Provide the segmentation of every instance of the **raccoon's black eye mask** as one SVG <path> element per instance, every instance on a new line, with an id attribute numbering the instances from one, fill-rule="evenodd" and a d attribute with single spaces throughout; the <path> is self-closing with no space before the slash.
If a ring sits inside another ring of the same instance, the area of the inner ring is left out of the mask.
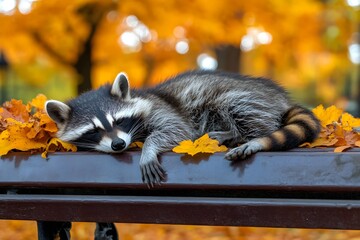
<path id="1" fill-rule="evenodd" d="M 99 134 L 102 129 L 98 128 L 93 128 L 95 129 L 92 129 L 86 132 L 84 135 L 92 135 Z"/>
<path id="2" fill-rule="evenodd" d="M 78 146 L 78 150 L 82 151 L 86 150 L 90 150 L 93 149 L 94 145 L 100 142 L 102 138 L 102 132 L 105 131 L 99 128 L 95 128 L 86 132 L 80 137 L 72 141 L 71 142 Z"/>
<path id="3" fill-rule="evenodd" d="M 141 124 L 142 119 L 139 117 L 126 117 L 118 119 L 115 122 L 116 125 L 121 131 L 128 132 L 137 124 Z"/>

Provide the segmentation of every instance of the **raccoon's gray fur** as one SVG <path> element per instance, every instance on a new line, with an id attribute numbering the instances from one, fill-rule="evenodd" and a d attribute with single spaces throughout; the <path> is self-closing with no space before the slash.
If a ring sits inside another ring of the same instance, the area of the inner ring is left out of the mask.
<path id="1" fill-rule="evenodd" d="M 170 150 L 182 140 L 198 138 L 207 132 L 211 138 L 229 146 L 236 146 L 240 143 L 244 144 L 230 150 L 224 157 L 233 160 L 243 158 L 258 151 L 269 150 L 283 150 L 295 147 L 305 142 L 311 142 L 316 138 L 320 128 L 319 122 L 312 113 L 304 108 L 292 104 L 283 88 L 268 79 L 251 77 L 227 73 L 207 71 L 193 71 L 178 75 L 153 88 L 130 90 L 128 80 L 125 74 L 119 73 L 112 85 L 105 85 L 97 90 L 89 91 L 66 103 L 51 100 L 46 103 L 47 114 L 57 123 L 59 129 L 58 136 L 62 140 L 71 142 L 83 149 L 93 149 L 106 152 L 120 152 L 124 150 L 134 141 L 144 141 L 140 164 L 144 183 L 151 185 L 164 179 L 164 172 L 158 160 L 158 154 Z"/>

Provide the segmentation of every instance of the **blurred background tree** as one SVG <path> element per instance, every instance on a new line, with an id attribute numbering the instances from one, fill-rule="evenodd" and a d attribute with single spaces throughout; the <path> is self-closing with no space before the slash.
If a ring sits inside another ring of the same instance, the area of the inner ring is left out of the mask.
<path id="1" fill-rule="evenodd" d="M 360 24 L 359 0 L 304 0 L 300 1 L 278 0 L 261 1 L 203 0 L 179 1 L 169 0 L 63 0 L 0 0 L 0 53 L 1 101 L 13 98 L 29 99 L 39 92 L 45 93 L 48 97 L 63 100 L 89 89 L 111 81 L 120 70 L 128 73 L 133 87 L 152 85 L 183 70 L 200 68 L 213 70 L 218 69 L 273 78 L 288 89 L 295 100 L 309 106 L 320 104 L 336 104 L 359 116 L 360 88 L 359 72 L 360 52 L 359 38 Z"/>

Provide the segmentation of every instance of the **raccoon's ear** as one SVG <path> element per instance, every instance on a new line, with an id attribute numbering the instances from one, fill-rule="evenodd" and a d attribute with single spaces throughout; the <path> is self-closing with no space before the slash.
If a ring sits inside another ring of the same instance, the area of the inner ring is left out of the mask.
<path id="1" fill-rule="evenodd" d="M 46 112 L 51 119 L 58 124 L 64 124 L 69 118 L 69 116 L 71 108 L 66 104 L 62 102 L 54 100 L 47 100 L 45 104 L 45 108 Z"/>
<path id="2" fill-rule="evenodd" d="M 113 83 L 111 90 L 111 94 L 125 100 L 130 100 L 130 88 L 128 79 L 125 73 L 121 72 L 116 77 Z"/>

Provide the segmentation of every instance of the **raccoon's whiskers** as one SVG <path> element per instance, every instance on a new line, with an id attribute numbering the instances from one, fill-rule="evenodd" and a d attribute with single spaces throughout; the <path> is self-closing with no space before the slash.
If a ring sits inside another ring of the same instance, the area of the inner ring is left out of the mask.
<path id="1" fill-rule="evenodd" d="M 72 141 L 71 143 L 77 146 L 77 147 L 91 149 L 91 150 L 95 150 L 95 149 L 98 144 L 97 142 L 91 140 L 85 139 L 81 140 L 83 141 Z"/>
<path id="2" fill-rule="evenodd" d="M 139 119 L 134 123 L 134 124 L 130 130 L 129 129 L 129 134 L 132 136 L 133 140 L 140 137 L 138 137 L 139 133 L 141 136 L 142 132 L 141 130 L 145 129 L 144 128 L 144 122 Z"/>
<path id="3" fill-rule="evenodd" d="M 143 125 L 143 120 L 142 122 L 140 118 L 138 118 L 134 124 L 132 126 L 129 131 L 129 133 L 132 133 L 136 131 L 136 129 L 137 129 L 141 126 Z"/>
<path id="4" fill-rule="evenodd" d="M 147 135 L 145 134 L 136 134 L 138 135 L 134 135 L 132 138 L 132 142 L 138 141 L 142 140 L 143 142 L 144 138 L 146 138 Z"/>

